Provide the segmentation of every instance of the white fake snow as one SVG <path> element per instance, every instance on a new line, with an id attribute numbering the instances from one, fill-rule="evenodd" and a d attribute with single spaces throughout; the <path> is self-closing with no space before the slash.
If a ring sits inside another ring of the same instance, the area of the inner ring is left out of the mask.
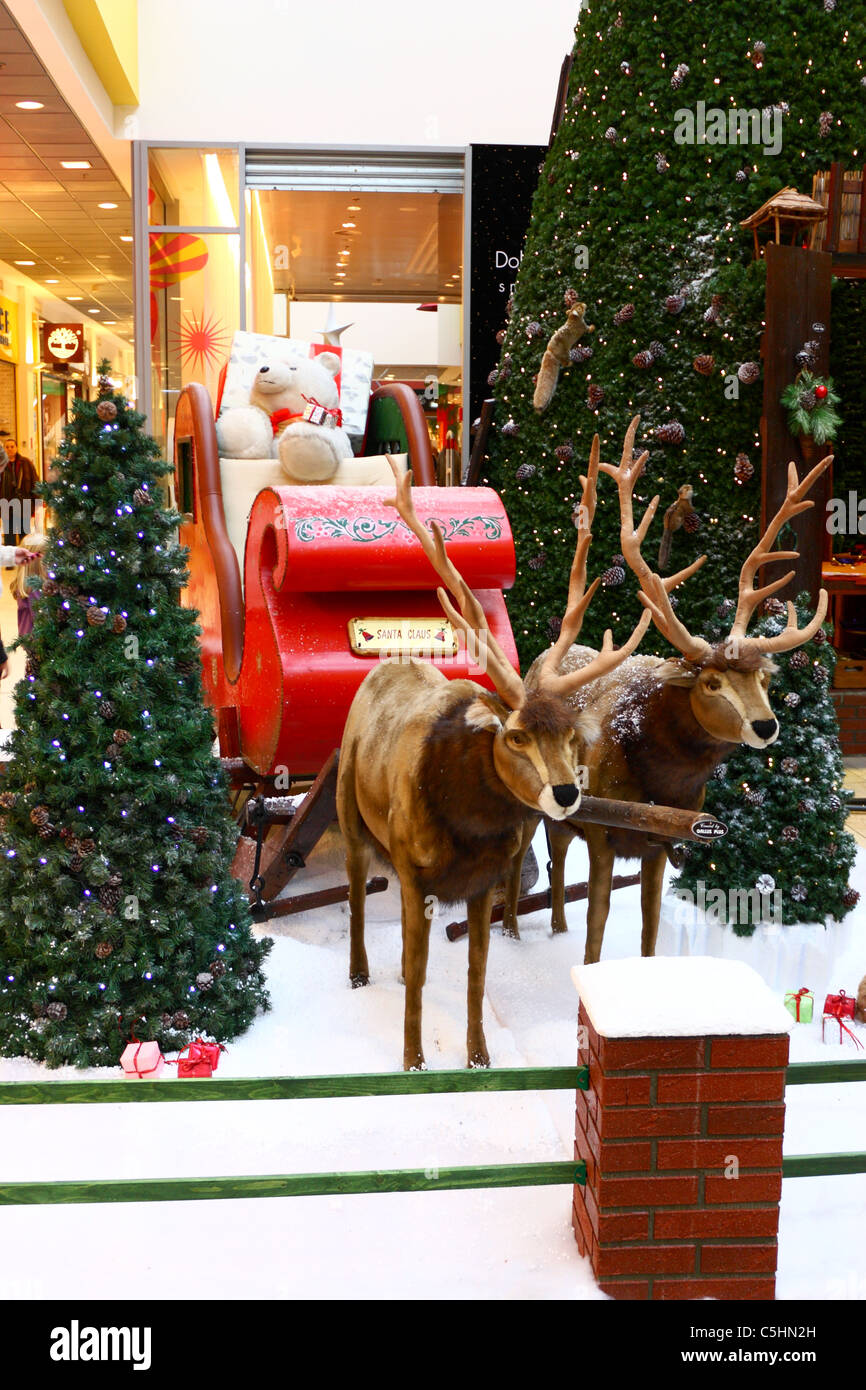
<path id="1" fill-rule="evenodd" d="M 753 969 L 739 962 L 702 957 L 656 957 L 645 961 L 639 957 L 573 967 L 572 978 L 594 1029 L 606 1038 L 665 1037 L 690 1037 L 698 1035 L 788 1034 L 795 1022 Z"/>
<path id="2" fill-rule="evenodd" d="M 226 1299 L 426 1299 L 577 1300 L 602 1298 L 571 1233 L 569 1187 L 550 1187 L 459 1192 L 133 1204 L 0 1207 L 0 1299 L 95 1298 L 176 1299 L 192 1286 Z M 0 1181 L 298 1173 L 569 1159 L 573 1156 L 574 1096 L 569 1091 L 269 1102 L 3 1107 Z M 339 906 L 268 924 L 275 945 L 266 967 L 274 1006 L 221 1058 L 219 1076 L 397 1070 L 401 1063 L 403 990 L 399 982 L 399 899 L 395 887 L 369 899 L 367 943 L 373 983 L 354 992 L 348 985 L 347 916 Z M 494 1066 L 571 1065 L 576 1059 L 577 999 L 569 971 L 584 952 L 584 903 L 568 906 L 569 933 L 552 939 L 546 911 L 521 920 L 520 942 L 492 934 L 485 1003 L 486 1034 Z M 866 1299 L 861 1252 L 866 1175 L 788 1180 L 783 1185 L 777 1294 L 779 1298 Z M 424 1006 L 424 1041 L 430 1069 L 465 1066 L 467 942 L 448 943 L 443 928 L 459 911 L 434 920 Z M 866 1149 L 866 1084 L 795 1087 L 788 1092 L 785 1147 L 788 1154 Z M 603 953 L 606 962 L 635 956 L 639 941 L 639 888 L 614 891 Z M 825 932 L 827 953 L 851 937 L 827 973 L 851 994 L 866 970 L 866 913 L 861 901 L 852 933 Z M 821 1044 L 820 1022 L 793 1028 L 791 1057 L 796 1061 L 862 1057 L 851 1044 Z M 341 863 L 334 836 L 327 838 L 293 886 L 297 892 L 340 880 Z M 29 1061 L 0 1059 L 0 1081 L 87 1073 L 51 1072 Z M 569 882 L 586 877 L 585 848 L 576 841 L 567 862 Z M 866 899 L 866 856 L 862 851 L 852 879 Z M 545 845 L 541 836 L 535 843 L 544 882 Z M 812 983 L 797 972 L 786 988 Z"/>

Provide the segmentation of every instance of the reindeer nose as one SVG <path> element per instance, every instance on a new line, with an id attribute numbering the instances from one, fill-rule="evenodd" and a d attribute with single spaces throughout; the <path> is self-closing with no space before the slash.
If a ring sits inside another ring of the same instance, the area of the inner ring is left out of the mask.
<path id="1" fill-rule="evenodd" d="M 567 808 L 579 800 L 580 796 L 580 790 L 575 784 L 561 784 L 552 787 L 553 796 L 558 805 L 563 808 Z"/>
<path id="2" fill-rule="evenodd" d="M 759 737 L 763 739 L 771 739 L 776 733 L 779 725 L 775 719 L 752 721 L 752 728 Z"/>

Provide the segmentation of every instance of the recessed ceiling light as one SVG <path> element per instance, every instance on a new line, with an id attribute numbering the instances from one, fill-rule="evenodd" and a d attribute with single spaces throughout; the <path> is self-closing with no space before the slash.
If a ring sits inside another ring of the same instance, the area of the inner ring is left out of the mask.
<path id="1" fill-rule="evenodd" d="M 83 296 L 71 295 L 66 297 L 70 301 L 79 301 L 83 300 Z"/>
<path id="2" fill-rule="evenodd" d="M 344 271 L 341 271 L 337 272 L 337 278 L 346 278 L 346 272 Z"/>
<path id="3" fill-rule="evenodd" d="M 119 321 L 115 320 L 104 320 L 103 323 L 107 326 L 114 325 Z"/>
<path id="4" fill-rule="evenodd" d="M 118 238 L 124 242 L 133 242 L 133 235 L 122 235 Z"/>
<path id="5" fill-rule="evenodd" d="M 93 166 L 89 160 L 69 160 L 67 161 L 61 161 L 61 167 L 68 170 L 89 169 Z"/>
<path id="6" fill-rule="evenodd" d="M 45 103 L 33 100 L 23 100 L 15 103 L 16 107 L 23 110 L 34 110 L 43 109 Z"/>
<path id="7" fill-rule="evenodd" d="M 118 204 L 111 202 L 102 202 L 98 204 L 98 208 L 105 210 L 113 210 L 117 208 Z"/>
<path id="8" fill-rule="evenodd" d="M 91 314 L 97 314 L 101 312 L 102 311 L 98 308 L 92 308 L 87 311 Z"/>
<path id="9" fill-rule="evenodd" d="M 356 227 L 356 223 L 352 221 L 345 221 L 341 224 L 343 229 L 353 229 Z"/>
<path id="10" fill-rule="evenodd" d="M 351 213 L 361 212 L 361 206 L 357 204 L 353 204 L 348 206 L 347 211 Z"/>
<path id="11" fill-rule="evenodd" d="M 31 266 L 35 265 L 35 260 L 17 260 L 13 263 L 16 265 L 23 266 Z"/>
<path id="12" fill-rule="evenodd" d="M 47 284 L 58 284 L 60 280 L 56 279 L 46 279 L 45 282 Z"/>

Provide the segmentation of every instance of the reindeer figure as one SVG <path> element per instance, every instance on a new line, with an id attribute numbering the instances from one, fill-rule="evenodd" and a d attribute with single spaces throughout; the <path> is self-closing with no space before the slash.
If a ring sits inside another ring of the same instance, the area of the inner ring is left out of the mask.
<path id="1" fill-rule="evenodd" d="M 496 694 L 469 680 L 449 680 L 431 663 L 381 664 L 364 679 L 349 710 L 342 746 L 337 789 L 338 818 L 346 842 L 350 903 L 350 978 L 354 987 L 370 982 L 364 939 L 365 883 L 371 847 L 388 856 L 400 879 L 402 903 L 403 977 L 405 984 L 404 1069 L 424 1068 L 420 1015 L 433 900 L 467 902 L 469 927 L 468 1066 L 489 1066 L 482 1012 L 493 890 L 509 871 L 526 820 L 544 814 L 555 822 L 575 813 L 580 803 L 579 769 L 585 741 L 595 729 L 592 717 L 577 717 L 566 697 L 617 667 L 635 650 L 651 619 L 645 612 L 625 646 L 615 651 L 609 630 L 599 651 L 577 671 L 558 673 L 600 580 L 586 588 L 586 568 L 596 496 L 597 458 L 582 481 L 584 500 L 561 635 L 536 670 L 535 688 L 529 693 L 489 631 L 481 605 L 446 554 L 442 533 L 434 521 L 431 534 L 415 515 L 410 475 L 395 475 L 397 494 L 392 502 L 461 610 L 457 612 L 443 587 L 436 592 L 450 622 L 481 646 Z"/>
<path id="2" fill-rule="evenodd" d="M 662 579 L 641 556 L 641 546 L 660 500 L 653 498 L 637 528 L 633 521 L 632 492 L 648 455 L 634 456 L 634 441 L 640 417 L 633 418 L 627 432 L 620 466 L 596 465 L 617 481 L 620 502 L 622 554 L 641 584 L 639 597 L 660 632 L 681 655 L 672 659 L 641 655 L 629 658 L 615 674 L 605 676 L 569 697 L 575 709 L 596 714 L 603 733 L 586 749 L 586 790 L 589 795 L 699 810 L 703 805 L 706 783 L 713 769 L 738 743 L 765 749 L 777 739 L 779 727 L 767 695 L 774 669 L 770 654 L 791 650 L 813 638 L 827 614 L 827 593 L 822 589 L 814 618 L 799 631 L 794 605 L 789 602 L 787 624 L 778 636 L 750 638 L 745 633 L 756 606 L 792 580 L 792 571 L 756 590 L 752 583 L 762 564 L 795 558 L 799 552 L 771 550 L 784 523 L 814 505 L 805 495 L 833 460 L 828 456 L 798 482 L 796 465 L 790 462 L 786 499 L 742 567 L 737 607 L 728 638 L 715 645 L 692 635 L 674 613 L 668 594 L 706 562 L 706 555 L 678 573 Z M 599 960 L 610 900 L 614 858 L 641 859 L 642 955 L 655 954 L 665 861 L 671 848 L 637 832 L 579 823 L 579 815 L 549 825 L 552 854 L 552 931 L 565 931 L 564 877 L 565 855 L 576 832 L 587 841 L 590 862 L 585 962 Z M 505 929 L 515 935 L 521 854 L 517 857 L 509 883 Z M 573 673 L 595 658 L 594 650 L 574 645 L 556 665 L 561 674 Z M 541 669 L 549 669 L 549 652 L 530 667 L 525 686 L 534 689 Z M 597 465 L 600 440 L 595 436 L 591 454 Z M 521 850 L 528 846 L 534 826 L 527 826 Z"/>

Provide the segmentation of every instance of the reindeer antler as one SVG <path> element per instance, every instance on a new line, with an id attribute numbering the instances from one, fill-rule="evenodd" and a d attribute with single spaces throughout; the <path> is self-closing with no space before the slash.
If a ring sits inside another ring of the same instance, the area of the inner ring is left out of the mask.
<path id="1" fill-rule="evenodd" d="M 517 709 L 525 702 L 526 694 L 523 683 L 491 633 L 482 607 L 447 554 L 441 529 L 436 521 L 431 521 L 432 534 L 418 519 L 412 496 L 412 471 L 401 474 L 390 455 L 389 462 L 395 479 L 396 497 L 385 499 L 385 505 L 395 507 L 402 520 L 419 541 L 434 570 L 454 596 L 460 608 L 460 614 L 455 610 L 444 588 L 437 588 L 437 596 L 447 617 L 456 628 L 477 636 L 482 634 L 486 652 L 486 670 L 503 702 L 511 709 Z"/>
<path id="2" fill-rule="evenodd" d="M 786 496 L 775 516 L 742 567 L 739 583 L 737 608 L 729 636 L 759 651 L 766 652 L 791 650 L 811 639 L 824 621 L 828 604 L 828 593 L 821 588 L 815 615 L 803 630 L 798 628 L 795 605 L 789 601 L 787 605 L 787 623 L 782 633 L 774 637 L 746 638 L 745 633 L 752 615 L 758 604 L 787 584 L 794 576 L 794 570 L 756 590 L 753 586 L 754 577 L 762 565 L 784 559 L 796 559 L 799 551 L 773 551 L 771 547 L 784 524 L 793 517 L 814 506 L 814 499 L 804 500 L 805 495 L 834 459 L 832 454 L 824 458 L 799 482 L 795 462 L 789 462 Z"/>
<path id="3" fill-rule="evenodd" d="M 592 538 L 591 529 L 596 509 L 600 443 L 598 435 L 593 438 L 587 475 L 580 477 L 582 495 L 578 513 L 578 538 L 570 573 L 567 605 L 559 637 L 543 658 L 538 673 L 537 687 L 549 694 L 565 696 L 616 667 L 636 649 L 650 622 L 650 613 L 643 614 L 631 636 L 623 646 L 614 651 L 611 630 L 605 632 L 601 650 L 591 662 L 575 671 L 563 675 L 557 674 L 562 659 L 579 634 L 585 614 L 600 582 L 597 577 L 586 590 L 587 559 Z"/>
<path id="4" fill-rule="evenodd" d="M 640 583 L 639 598 L 662 634 L 689 662 L 700 663 L 711 653 L 711 645 L 703 639 L 692 635 L 674 613 L 668 594 L 705 564 L 706 556 L 701 557 L 686 568 L 664 579 L 654 572 L 641 553 L 641 546 L 659 504 L 659 495 L 655 496 L 648 505 L 639 525 L 635 528 L 633 512 L 633 489 L 648 457 L 647 451 L 634 457 L 634 440 L 641 416 L 634 416 L 625 435 L 621 461 L 618 466 L 602 463 L 598 466 L 616 481 L 619 495 L 621 523 L 620 537 L 623 556 Z"/>

